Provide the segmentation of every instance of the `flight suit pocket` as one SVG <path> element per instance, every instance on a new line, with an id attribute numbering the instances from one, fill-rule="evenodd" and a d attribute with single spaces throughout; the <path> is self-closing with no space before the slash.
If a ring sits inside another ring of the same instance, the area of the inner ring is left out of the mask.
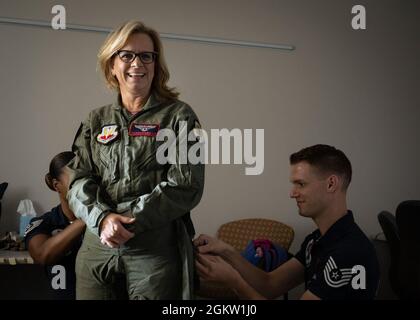
<path id="1" fill-rule="evenodd" d="M 104 181 L 109 181 L 111 184 L 119 180 L 119 169 L 118 160 L 119 158 L 117 150 L 118 150 L 118 146 L 115 142 L 111 145 L 104 145 L 99 147 L 99 159 L 101 168 L 100 169 L 101 174 Z"/>
<path id="2" fill-rule="evenodd" d="M 155 137 L 150 137 L 144 136 L 146 137 L 133 137 L 134 150 L 136 150 L 136 152 L 132 154 L 133 158 L 133 170 L 136 172 L 140 170 L 146 170 L 146 171 L 159 169 L 160 165 L 158 163 L 156 158 L 157 148 L 158 145 Z"/>

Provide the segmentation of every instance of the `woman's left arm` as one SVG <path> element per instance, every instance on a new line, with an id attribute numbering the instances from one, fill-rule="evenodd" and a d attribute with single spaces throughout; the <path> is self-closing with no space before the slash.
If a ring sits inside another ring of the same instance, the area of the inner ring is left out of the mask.
<path id="1" fill-rule="evenodd" d="M 52 265 L 56 263 L 71 250 L 74 245 L 79 241 L 85 229 L 85 224 L 81 219 L 76 219 L 73 223 L 68 226 L 62 231 L 52 236 L 44 233 L 39 233 L 30 238 L 28 244 L 28 250 L 35 262 L 45 265 Z"/>
<path id="2" fill-rule="evenodd" d="M 136 231 L 141 232 L 150 229 L 162 226 L 173 220 L 181 217 L 192 210 L 200 201 L 203 193 L 204 185 L 204 164 L 202 160 L 197 164 L 192 164 L 188 158 L 188 154 L 192 145 L 203 142 L 185 141 L 185 135 L 177 134 L 176 139 L 177 146 L 183 143 L 187 145 L 186 152 L 183 156 L 185 161 L 180 161 L 179 148 L 176 148 L 176 163 L 170 164 L 167 173 L 167 180 L 161 182 L 153 189 L 151 193 L 143 195 L 136 199 L 131 205 L 132 214 L 136 219 Z M 199 122 L 193 111 L 188 107 L 185 112 L 180 112 L 175 122 L 175 129 L 179 129 L 180 122 L 186 123 L 187 135 L 192 131 L 200 128 Z"/>

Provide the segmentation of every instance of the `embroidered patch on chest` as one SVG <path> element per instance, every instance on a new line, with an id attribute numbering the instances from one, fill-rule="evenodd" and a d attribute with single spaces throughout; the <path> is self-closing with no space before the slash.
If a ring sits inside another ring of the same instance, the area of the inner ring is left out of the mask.
<path id="1" fill-rule="evenodd" d="M 145 136 L 152 137 L 156 136 L 159 130 L 160 126 L 157 124 L 144 124 L 132 123 L 130 126 L 129 131 L 129 135 L 132 136 Z"/>
<path id="2" fill-rule="evenodd" d="M 312 253 L 311 255 L 313 244 L 314 246 L 314 239 L 311 239 L 308 243 L 305 250 L 305 258 L 306 266 L 309 267 L 311 263 Z"/>
<path id="3" fill-rule="evenodd" d="M 116 125 L 107 125 L 103 127 L 101 133 L 98 134 L 97 139 L 98 142 L 103 144 L 107 144 L 117 138 L 119 133 L 118 132 L 118 126 Z"/>

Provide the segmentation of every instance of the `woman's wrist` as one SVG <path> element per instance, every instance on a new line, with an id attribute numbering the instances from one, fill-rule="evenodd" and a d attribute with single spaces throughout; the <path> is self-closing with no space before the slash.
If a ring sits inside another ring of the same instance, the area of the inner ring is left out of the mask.
<path id="1" fill-rule="evenodd" d="M 76 218 L 72 220 L 69 220 L 69 224 L 72 225 L 84 225 L 84 224 L 83 220 Z"/>
<path id="2" fill-rule="evenodd" d="M 78 220 L 75 216 L 71 217 L 66 216 L 67 220 L 68 220 L 69 224 L 73 224 L 74 222 Z"/>

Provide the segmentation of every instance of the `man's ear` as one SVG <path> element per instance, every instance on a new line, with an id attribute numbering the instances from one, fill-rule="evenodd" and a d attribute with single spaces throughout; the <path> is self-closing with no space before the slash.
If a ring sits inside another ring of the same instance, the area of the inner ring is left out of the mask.
<path id="1" fill-rule="evenodd" d="M 336 175 L 330 175 L 327 179 L 327 191 L 330 192 L 334 192 L 339 189 L 340 180 L 338 176 Z"/>

